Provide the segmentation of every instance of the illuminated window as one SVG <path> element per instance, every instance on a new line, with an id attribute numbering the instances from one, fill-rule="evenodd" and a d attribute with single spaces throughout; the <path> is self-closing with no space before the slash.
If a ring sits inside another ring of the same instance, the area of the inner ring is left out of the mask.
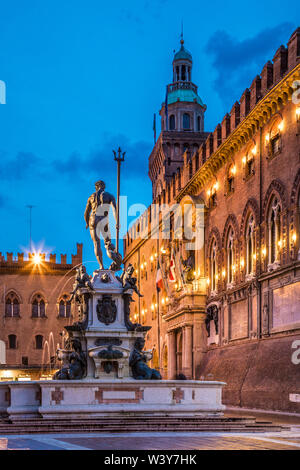
<path id="1" fill-rule="evenodd" d="M 234 280 L 234 234 L 232 228 L 229 231 L 227 242 L 227 280 L 228 284 L 232 284 Z"/>
<path id="2" fill-rule="evenodd" d="M 270 208 L 268 216 L 268 242 L 269 248 L 268 252 L 269 260 L 269 265 L 279 261 L 280 255 L 281 231 L 281 208 L 278 199 L 275 197 L 272 202 Z"/>
<path id="3" fill-rule="evenodd" d="M 210 258 L 210 269 L 211 287 L 211 291 L 214 292 L 216 291 L 217 283 L 217 244 L 215 238 L 214 240 L 211 247 Z"/>
<path id="4" fill-rule="evenodd" d="M 236 170 L 236 168 L 234 164 L 232 164 L 228 169 L 226 181 L 226 194 L 229 195 L 233 193 L 234 189 L 234 177 Z"/>
<path id="5" fill-rule="evenodd" d="M 246 272 L 248 275 L 252 274 L 254 269 L 253 270 L 254 265 L 253 260 L 254 262 L 254 221 L 253 216 L 250 216 L 249 219 L 247 226 L 246 233 Z"/>

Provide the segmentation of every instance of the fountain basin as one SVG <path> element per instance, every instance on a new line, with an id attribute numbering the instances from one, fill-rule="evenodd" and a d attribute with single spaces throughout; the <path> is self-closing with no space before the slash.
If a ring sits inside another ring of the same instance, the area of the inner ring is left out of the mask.
<path id="1" fill-rule="evenodd" d="M 0 382 L 0 413 L 8 416 L 13 421 L 17 421 L 35 418 L 58 419 L 75 419 L 105 417 L 153 415 L 151 416 L 201 416 L 205 417 L 222 415 L 225 407 L 222 403 L 222 387 L 227 384 L 223 382 L 188 380 L 136 380 L 129 378 L 121 380 L 103 380 L 87 379 L 78 381 L 50 380 L 52 381 Z"/>

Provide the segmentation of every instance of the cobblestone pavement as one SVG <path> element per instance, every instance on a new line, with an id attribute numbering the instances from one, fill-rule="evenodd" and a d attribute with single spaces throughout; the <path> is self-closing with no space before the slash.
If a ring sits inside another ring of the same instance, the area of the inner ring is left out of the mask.
<path id="1" fill-rule="evenodd" d="M 0 450 L 106 450 L 110 451 L 117 450 L 300 450 L 300 429 L 296 426 L 293 430 L 274 433 L 213 433 L 215 432 L 191 433 L 139 433 L 117 434 L 100 433 L 64 434 L 49 434 L 9 436 L 0 436 Z"/>

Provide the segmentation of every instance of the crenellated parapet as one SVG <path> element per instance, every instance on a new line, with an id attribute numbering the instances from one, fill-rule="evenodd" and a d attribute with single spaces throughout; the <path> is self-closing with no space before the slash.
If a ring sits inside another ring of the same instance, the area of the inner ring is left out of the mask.
<path id="1" fill-rule="evenodd" d="M 10 252 L 6 253 L 6 256 L 0 252 L 0 270 L 3 274 L 5 271 L 14 272 L 26 271 L 26 273 L 30 270 L 37 270 L 41 272 L 50 274 L 56 271 L 69 270 L 81 264 L 82 264 L 82 257 L 83 243 L 77 243 L 77 253 L 71 255 L 71 262 L 68 263 L 67 256 L 66 254 L 60 254 L 60 262 L 57 261 L 55 253 L 48 254 L 40 252 L 23 254 L 25 253 L 19 253 L 15 256 Z"/>

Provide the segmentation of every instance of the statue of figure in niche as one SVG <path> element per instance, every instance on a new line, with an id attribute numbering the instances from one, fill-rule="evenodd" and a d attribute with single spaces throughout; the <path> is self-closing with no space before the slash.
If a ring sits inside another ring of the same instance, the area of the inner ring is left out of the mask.
<path id="1" fill-rule="evenodd" d="M 131 353 L 129 359 L 129 364 L 131 368 L 134 379 L 139 380 L 159 380 L 162 378 L 160 373 L 156 369 L 152 369 L 146 364 L 151 358 L 147 353 L 143 351 L 145 344 L 144 338 L 140 337 L 135 340 L 134 348 Z"/>
<path id="2" fill-rule="evenodd" d="M 59 349 L 57 352 L 57 356 L 58 360 L 64 361 L 67 363 L 62 368 L 53 375 L 53 380 L 78 380 L 82 379 L 85 375 L 86 371 L 86 356 L 82 350 L 81 341 L 77 338 L 69 338 L 66 343 L 65 349 Z"/>
<path id="3" fill-rule="evenodd" d="M 215 331 L 217 336 L 218 334 L 218 312 L 219 310 L 217 305 L 211 305 L 211 306 L 207 308 L 207 314 L 205 319 L 205 323 L 208 336 L 209 338 L 210 336 L 210 323 L 213 319 L 215 326 Z"/>

